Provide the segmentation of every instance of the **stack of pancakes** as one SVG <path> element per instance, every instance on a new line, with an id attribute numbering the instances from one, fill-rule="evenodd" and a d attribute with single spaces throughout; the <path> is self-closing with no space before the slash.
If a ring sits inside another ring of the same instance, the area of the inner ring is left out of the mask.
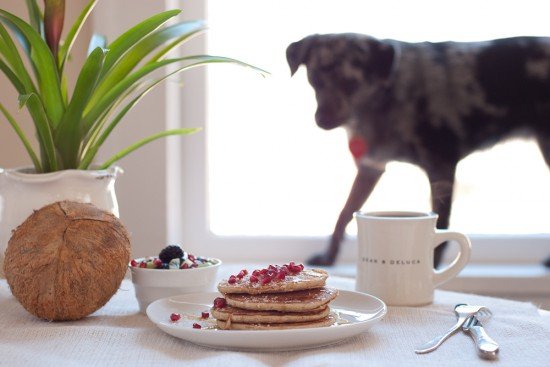
<path id="1" fill-rule="evenodd" d="M 229 330 L 257 330 L 307 328 L 326 326 L 330 326 L 336 321 L 334 316 L 330 313 L 329 302 L 336 298 L 338 291 L 324 286 L 328 275 L 324 270 L 314 269 L 305 269 L 298 272 L 289 273 L 281 280 L 273 280 L 266 284 L 262 284 L 262 278 L 250 282 L 251 275 L 247 274 L 231 281 L 224 280 L 218 284 L 218 289 L 224 296 L 225 301 L 217 299 L 211 313 L 216 320 L 218 328 Z"/>

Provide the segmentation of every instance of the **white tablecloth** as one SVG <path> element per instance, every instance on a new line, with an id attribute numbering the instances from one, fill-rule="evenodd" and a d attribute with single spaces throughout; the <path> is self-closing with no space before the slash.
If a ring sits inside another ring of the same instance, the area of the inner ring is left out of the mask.
<path id="1" fill-rule="evenodd" d="M 468 366 L 476 365 L 513 366 L 550 366 L 550 317 L 542 317 L 533 304 L 436 290 L 435 303 L 424 307 L 390 307 L 385 318 L 369 331 L 335 346 L 287 353 L 248 353 L 215 350 L 197 346 L 170 336 L 158 329 L 143 315 L 139 313 L 131 282 L 126 279 L 118 292 L 105 307 L 85 319 L 74 322 L 45 322 L 34 317 L 25 311 L 12 296 L 5 280 L 0 280 L 0 365 L 5 366 L 169 366 L 198 365 L 211 367 L 286 366 L 304 367 L 309 366 Z M 461 332 L 452 337 L 433 353 L 424 355 L 415 355 L 414 347 L 447 330 L 455 321 L 453 306 L 458 303 L 487 305 L 494 313 L 485 330 L 502 346 L 498 361 L 485 361 L 477 358 L 471 338 Z M 354 282 L 350 279 L 332 277 L 329 283 L 340 288 L 353 290 Z"/>

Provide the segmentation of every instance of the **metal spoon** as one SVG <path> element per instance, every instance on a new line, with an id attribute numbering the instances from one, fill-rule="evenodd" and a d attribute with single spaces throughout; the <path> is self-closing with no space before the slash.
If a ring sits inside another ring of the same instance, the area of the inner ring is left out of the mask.
<path id="1" fill-rule="evenodd" d="M 463 331 L 470 334 L 475 343 L 477 348 L 477 352 L 480 357 L 486 359 L 496 359 L 499 349 L 499 345 L 491 338 L 488 335 L 485 331 L 481 323 L 476 316 L 471 316 L 473 317 L 468 318 L 462 326 Z"/>
<path id="2" fill-rule="evenodd" d="M 458 319 L 455 325 L 445 333 L 437 337 L 418 347 L 415 351 L 418 354 L 422 354 L 431 352 L 438 348 L 442 343 L 457 331 L 458 331 L 468 318 L 477 314 L 482 315 L 491 314 L 490 310 L 483 306 L 476 306 L 461 304 L 455 306 L 455 312 L 458 318 Z"/>

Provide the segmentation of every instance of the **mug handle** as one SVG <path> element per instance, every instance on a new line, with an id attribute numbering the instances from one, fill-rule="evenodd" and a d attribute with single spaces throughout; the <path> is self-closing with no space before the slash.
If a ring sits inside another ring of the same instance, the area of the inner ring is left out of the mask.
<path id="1" fill-rule="evenodd" d="M 440 270 L 434 270 L 434 275 L 433 279 L 434 287 L 440 285 L 457 276 L 460 271 L 464 268 L 470 259 L 471 251 L 471 244 L 468 238 L 464 234 L 456 232 L 441 230 L 436 230 L 435 235 L 435 239 L 433 247 L 434 248 L 446 241 L 456 241 L 460 247 L 460 251 L 456 258 L 451 263 L 448 267 Z"/>

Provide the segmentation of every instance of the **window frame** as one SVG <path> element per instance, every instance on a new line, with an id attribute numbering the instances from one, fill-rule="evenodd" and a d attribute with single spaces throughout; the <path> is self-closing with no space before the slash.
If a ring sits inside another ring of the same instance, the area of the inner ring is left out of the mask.
<path id="1" fill-rule="evenodd" d="M 182 139 L 177 137 L 160 140 L 123 159 L 121 164 L 126 173 L 117 181 L 117 193 L 122 219 L 132 236 L 132 257 L 151 256 L 168 243 L 178 243 L 191 253 L 221 258 L 225 263 L 252 264 L 263 264 L 271 262 L 302 261 L 327 247 L 328 237 L 290 237 L 216 236 L 208 229 L 208 199 L 207 141 L 208 131 L 207 127 L 202 132 Z M 550 234 L 514 235 L 480 235 L 470 235 L 473 246 L 471 263 L 459 276 L 445 285 L 446 289 L 463 292 L 489 294 L 501 297 L 523 297 L 532 301 L 543 300 L 548 303 L 548 270 L 540 265 L 550 254 Z M 131 112 L 133 121 L 117 129 L 107 143 L 103 154 L 105 159 L 117 150 L 163 128 L 196 127 L 207 123 L 206 98 L 207 69 L 198 68 L 178 76 L 187 86 L 180 89 L 180 83 L 171 82 L 163 84 Z M 201 1 L 166 0 L 161 2 L 139 2 L 139 7 L 131 0 L 99 3 L 87 32 L 99 29 L 110 37 L 119 34 L 123 26 L 131 26 L 131 19 L 110 17 L 114 14 L 123 14 L 132 5 L 132 18 L 144 19 L 153 13 L 185 6 L 184 19 L 206 19 L 206 5 Z M 353 276 L 356 257 L 356 239 L 351 236 L 343 242 L 337 266 L 329 269 L 332 275 Z M 205 53 L 208 40 L 207 34 L 186 45 L 186 52 Z M 81 6 L 87 2 L 79 0 Z"/>
<path id="2" fill-rule="evenodd" d="M 284 261 L 291 257 L 303 261 L 313 253 L 325 249 L 328 243 L 329 237 L 259 236 L 228 236 L 216 235 L 209 229 L 208 216 L 208 187 L 207 150 L 208 125 L 207 102 L 207 68 L 194 70 L 181 76 L 186 87 L 181 89 L 174 82 L 167 86 L 167 127 L 194 127 L 193 123 L 197 121 L 204 122 L 205 127 L 201 133 L 184 142 L 172 140 L 166 144 L 167 170 L 167 234 L 169 242 L 183 243 L 190 251 L 222 258 L 226 261 Z M 472 244 L 472 263 L 506 263 L 539 264 L 550 254 L 550 234 L 508 235 L 487 235 L 469 234 Z M 343 242 L 339 262 L 355 262 L 357 244 L 355 236 L 350 236 Z M 186 2 L 184 17 L 191 19 L 207 19 L 205 2 L 196 2 Z M 188 46 L 186 52 L 205 53 L 207 48 L 208 32 Z M 179 7 L 181 0 L 166 0 L 167 8 Z"/>

